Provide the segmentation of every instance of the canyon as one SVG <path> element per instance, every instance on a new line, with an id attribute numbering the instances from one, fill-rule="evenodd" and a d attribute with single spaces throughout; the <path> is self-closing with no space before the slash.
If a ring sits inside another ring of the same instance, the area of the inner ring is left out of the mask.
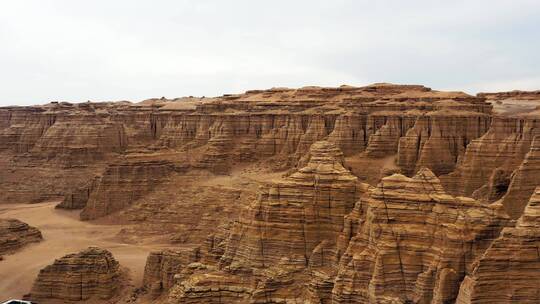
<path id="1" fill-rule="evenodd" d="M 540 95 L 537 90 L 471 94 L 439 91 L 424 86 L 380 83 L 366 86 L 276 88 L 212 97 L 156 98 L 138 102 L 52 102 L 44 105 L 0 107 L 0 256 L 0 274 L 9 274 L 0 284 L 0 297 L 21 297 L 47 303 L 314 303 L 539 303 L 540 254 Z"/>

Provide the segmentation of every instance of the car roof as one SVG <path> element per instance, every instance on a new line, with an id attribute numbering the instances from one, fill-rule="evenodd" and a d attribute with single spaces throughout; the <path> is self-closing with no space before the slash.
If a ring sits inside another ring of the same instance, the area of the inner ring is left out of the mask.
<path id="1" fill-rule="evenodd" d="M 32 303 L 36 304 L 34 302 L 22 300 L 15 299 L 11 299 L 1 303 L 2 304 L 34 304 Z"/>

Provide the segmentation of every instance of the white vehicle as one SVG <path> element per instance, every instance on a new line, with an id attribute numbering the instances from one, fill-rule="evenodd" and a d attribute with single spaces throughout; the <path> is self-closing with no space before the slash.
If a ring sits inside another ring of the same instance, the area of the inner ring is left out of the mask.
<path id="1" fill-rule="evenodd" d="M 3 304 L 37 304 L 37 303 L 29 301 L 14 299 L 10 299 L 10 300 L 0 303 Z"/>

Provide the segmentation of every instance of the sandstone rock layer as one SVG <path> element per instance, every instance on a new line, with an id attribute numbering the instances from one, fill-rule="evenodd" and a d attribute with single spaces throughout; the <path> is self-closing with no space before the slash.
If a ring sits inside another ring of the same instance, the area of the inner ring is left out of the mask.
<path id="1" fill-rule="evenodd" d="M 97 186 L 91 186 L 93 190 L 88 197 L 86 205 L 81 214 L 81 219 L 86 220 L 95 219 L 115 212 L 123 209 L 133 203 L 136 199 L 149 192 L 158 184 L 166 180 L 169 174 L 174 170 L 174 166 L 170 163 L 166 161 L 128 161 L 109 166 L 101 178 Z"/>
<path id="2" fill-rule="evenodd" d="M 335 145 L 326 141 L 320 141 L 312 145 L 306 166 L 282 180 L 277 180 L 262 191 L 258 200 L 254 202 L 240 215 L 240 219 L 234 224 L 227 248 L 222 259 L 222 263 L 237 267 L 253 268 L 268 267 L 284 258 L 291 264 L 307 265 L 317 247 L 327 242 L 334 244 L 343 227 L 343 217 L 351 211 L 360 193 L 356 178 L 342 165 L 343 154 Z"/>
<path id="3" fill-rule="evenodd" d="M 540 297 L 539 289 L 540 283 L 540 257 L 539 253 L 540 247 L 540 186 L 534 192 L 516 226 L 504 229 L 500 235 L 474 265 L 474 270 L 463 280 L 456 303 L 462 304 L 477 303 L 540 303 Z"/>
<path id="4" fill-rule="evenodd" d="M 35 281 L 30 294 L 25 297 L 36 301 L 57 300 L 68 301 L 99 300 L 104 300 L 109 299 L 116 295 L 119 290 L 121 277 L 119 265 L 110 252 L 106 250 L 95 247 L 90 247 L 80 252 L 67 255 L 54 261 L 54 263 L 42 269 Z"/>
<path id="5" fill-rule="evenodd" d="M 397 85 L 381 83 L 362 87 L 336 87 L 275 88 L 209 98 L 149 99 L 139 103 L 121 102 L 79 103 L 53 102 L 42 106 L 0 108 L 0 203 L 39 202 L 62 199 L 57 208 L 81 209 L 80 218 L 123 225 L 114 240 L 173 249 L 151 252 L 146 263 L 143 286 L 130 295 L 132 303 L 140 295 L 155 303 L 486 303 L 538 302 L 538 253 L 536 215 L 539 180 L 540 113 L 538 92 L 510 92 L 472 96 L 461 92 L 442 92 L 418 85 Z M 30 295 L 44 301 L 114 301 L 120 287 L 119 265 L 106 250 L 94 248 L 62 258 L 41 272 Z M 16 224 L 18 233 L 37 238 L 32 229 Z M 9 238 L 4 247 L 15 248 L 27 241 Z"/>
<path id="6" fill-rule="evenodd" d="M 358 218 L 357 233 L 351 238 L 340 262 L 332 293 L 332 303 L 449 303 L 455 300 L 462 277 L 472 270 L 472 264 L 498 235 L 500 228 L 508 221 L 500 206 L 491 206 L 466 198 L 453 197 L 445 193 L 440 182 L 429 169 L 422 169 L 412 178 L 397 174 L 382 179 L 381 183 L 369 193 L 368 197 L 360 201 Z"/>
<path id="7" fill-rule="evenodd" d="M 9 253 L 12 253 L 18 250 L 28 244 L 41 241 L 43 238 L 40 231 L 38 229 L 16 219 L 0 219 L 0 260 L 2 259 L 2 255 Z"/>

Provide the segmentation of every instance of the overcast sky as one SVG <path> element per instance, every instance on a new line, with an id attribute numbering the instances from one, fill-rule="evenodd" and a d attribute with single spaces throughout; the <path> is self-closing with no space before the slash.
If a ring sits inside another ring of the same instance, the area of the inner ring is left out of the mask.
<path id="1" fill-rule="evenodd" d="M 420 84 L 443 90 L 463 90 L 469 92 L 521 89 L 540 89 L 540 0 L 408 0 L 383 1 L 345 0 L 263 0 L 114 0 L 0 0 L 0 105 L 45 103 L 53 100 L 70 101 L 129 100 L 138 101 L 149 97 L 211 96 L 279 86 L 297 87 L 308 85 L 338 86 L 342 84 L 361 85 L 377 82 Z"/>

